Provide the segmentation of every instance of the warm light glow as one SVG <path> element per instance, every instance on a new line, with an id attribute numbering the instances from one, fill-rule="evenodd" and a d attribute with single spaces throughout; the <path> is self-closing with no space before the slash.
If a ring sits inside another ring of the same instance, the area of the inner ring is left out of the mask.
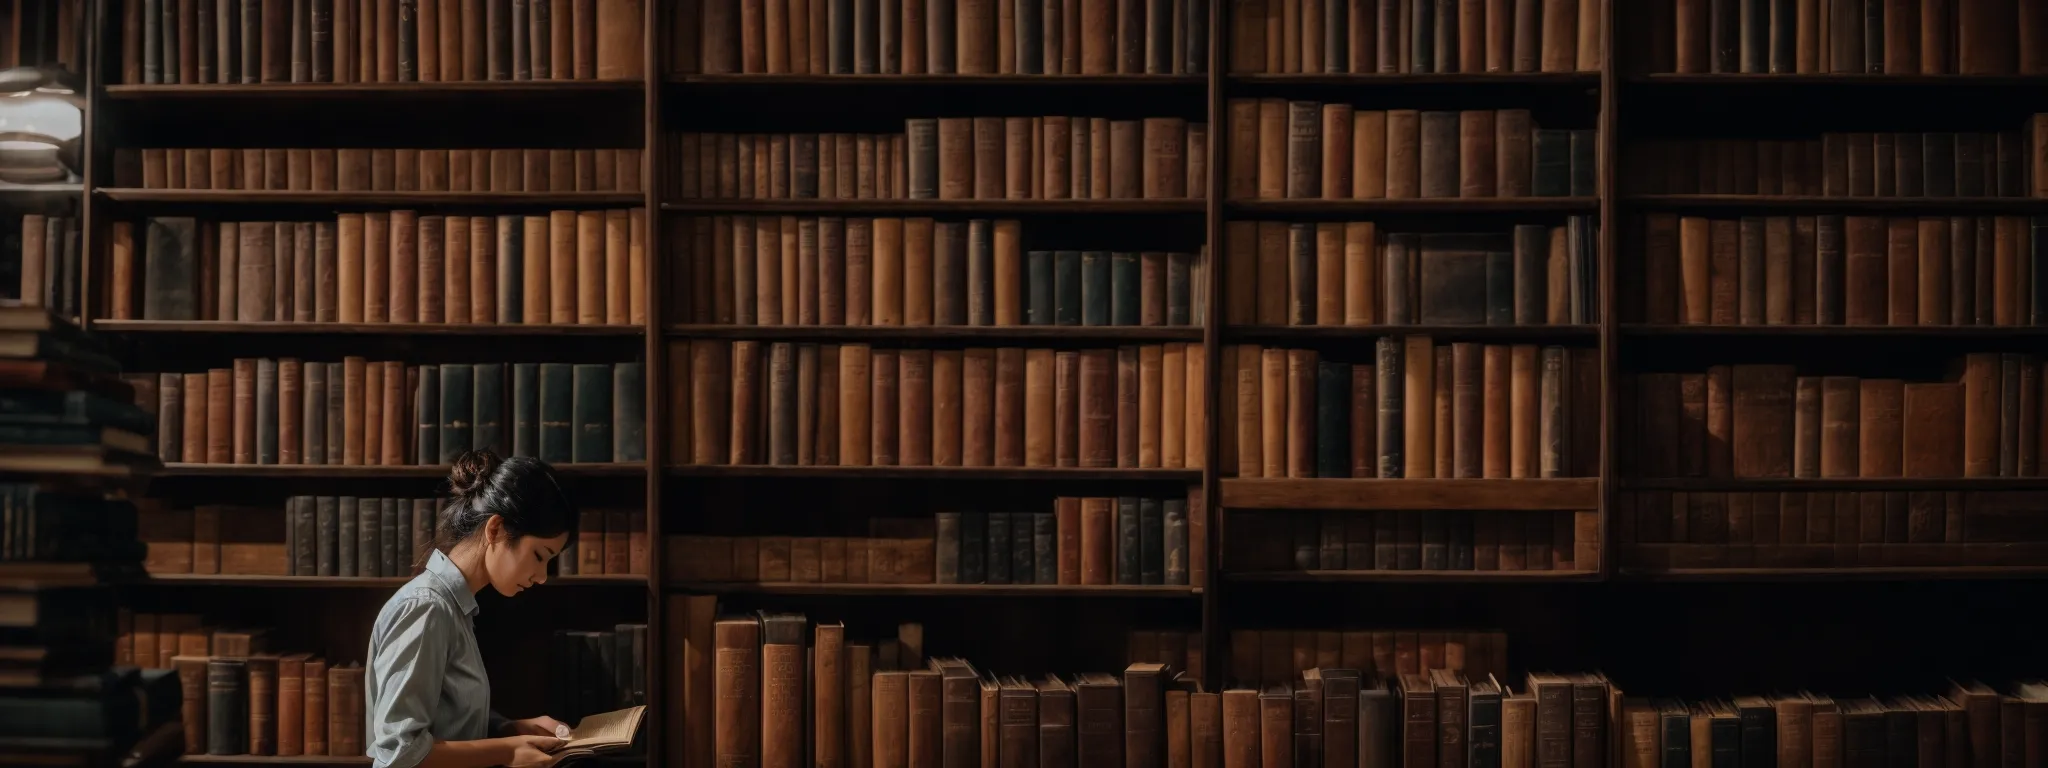
<path id="1" fill-rule="evenodd" d="M 82 133 L 82 112 L 75 104 L 59 96 L 43 94 L 24 94 L 0 99 L 0 133 L 13 133 L 32 134 L 50 137 L 53 143 L 72 140 Z"/>

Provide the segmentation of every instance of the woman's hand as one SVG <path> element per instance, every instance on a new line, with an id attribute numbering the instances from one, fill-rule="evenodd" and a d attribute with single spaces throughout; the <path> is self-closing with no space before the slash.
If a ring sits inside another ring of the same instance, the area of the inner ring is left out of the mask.
<path id="1" fill-rule="evenodd" d="M 519 736 L 539 736 L 558 737 L 566 728 L 565 724 L 545 715 L 527 719 L 510 721 L 504 730 L 506 735 Z"/>
<path id="2" fill-rule="evenodd" d="M 513 747 L 511 757 L 504 764 L 510 768 L 544 768 L 554 763 L 554 758 L 550 753 L 563 745 L 563 740 L 553 736 L 527 735 L 506 737 Z"/>

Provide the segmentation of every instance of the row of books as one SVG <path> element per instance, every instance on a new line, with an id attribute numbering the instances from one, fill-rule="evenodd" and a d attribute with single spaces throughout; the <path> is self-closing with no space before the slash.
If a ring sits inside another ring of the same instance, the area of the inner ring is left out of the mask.
<path id="1" fill-rule="evenodd" d="M 1056 115 L 1042 116 L 912 118 L 903 134 L 780 134 L 683 133 L 666 135 L 680 166 L 670 191 L 684 199 L 1178 199 L 1206 197 L 1209 125 L 1176 117 L 1129 119 Z"/>
<path id="2" fill-rule="evenodd" d="M 1155 2 L 1023 2 L 998 8 L 996 0 L 968 0 L 964 3 L 911 1 L 896 5 L 869 0 L 838 2 L 783 2 L 779 0 L 687 0 L 672 10 L 665 63 L 672 74 L 1052 75 L 1201 74 L 1208 70 L 1208 0 L 1159 0 Z"/>
<path id="3" fill-rule="evenodd" d="M 1240 477 L 1517 478 L 1595 477 L 1599 475 L 1600 366 L 1595 349 L 1468 343 L 1436 344 L 1427 336 L 1379 337 L 1371 363 L 1352 363 L 1310 350 L 1244 345 L 1225 348 L 1221 364 L 1232 372 L 1220 378 L 1222 470 Z"/>
<path id="4" fill-rule="evenodd" d="M 1595 130 L 1540 129 L 1527 109 L 1445 111 L 1404 109 L 1368 110 L 1341 103 L 1242 98 L 1229 100 L 1230 137 L 1226 158 L 1229 196 L 1233 199 L 1292 199 L 1463 198 L 1589 196 L 1596 194 L 1597 143 Z"/>
<path id="5" fill-rule="evenodd" d="M 608 630 L 588 631 L 556 630 L 551 637 L 548 655 L 547 713 L 563 723 L 577 723 L 587 716 L 647 704 L 647 624 L 621 623 Z"/>
<path id="6" fill-rule="evenodd" d="M 673 570 L 673 578 L 694 583 L 727 584 L 764 583 L 875 584 L 928 584 L 935 583 L 935 529 L 930 521 L 892 518 L 869 520 L 869 536 L 668 536 L 665 543 L 666 562 Z"/>
<path id="7" fill-rule="evenodd" d="M 1561 226 L 1515 225 L 1509 233 L 1427 233 L 1385 232 L 1373 222 L 1304 223 L 1233 221 L 1225 223 L 1226 325 L 1554 325 L 1598 322 L 1598 225 L 1591 216 L 1572 216 Z"/>
<path id="8" fill-rule="evenodd" d="M 2036 566 L 2048 563 L 2048 531 L 2040 513 L 2048 501 L 2040 492 L 2016 491 L 1826 491 L 1802 492 L 1642 491 L 1617 494 L 1614 514 L 1617 557 L 1621 567 L 1648 570 L 1734 568 L 1844 568 L 1986 566 Z"/>
<path id="9" fill-rule="evenodd" d="M 1363 571 L 1597 571 L 1601 545 L 1601 518 L 1598 511 L 1465 511 L 1368 510 L 1303 512 L 1233 510 L 1231 536 L 1223 551 L 1229 568 L 1239 572 Z"/>
<path id="10" fill-rule="evenodd" d="M 1034 348 L 888 349 L 862 344 L 808 344 L 700 339 L 670 343 L 671 456 L 690 464 L 1179 468 L 1200 466 L 1207 433 L 1203 427 L 1204 355 L 1200 344 L 1175 343 L 1077 351 Z"/>
<path id="11" fill-rule="evenodd" d="M 1622 765 L 1628 768 L 1705 768 L 1717 761 L 1775 760 L 1777 765 L 1845 765 L 1853 763 L 1908 766 L 2025 764 L 2036 751 L 2027 746 L 2039 743 L 2044 715 L 2048 715 L 2048 681 L 2022 680 L 1997 688 L 1974 679 L 1952 680 L 1944 692 L 1891 695 L 1831 695 L 1807 691 L 1694 700 L 1630 697 L 1608 702 Z"/>
<path id="12" fill-rule="evenodd" d="M 132 561 L 138 553 L 135 535 L 138 523 L 134 504 L 126 499 L 54 483 L 24 481 L 0 483 L 0 562 L 47 562 L 76 563 Z M 33 442 L 22 438 L 52 428 L 51 422 L 69 418 L 71 414 L 56 417 L 32 415 L 20 405 L 34 400 L 21 397 L 19 392 L 0 393 L 0 434 L 0 438 L 33 446 Z"/>
<path id="13" fill-rule="evenodd" d="M 1508 635 L 1500 631 L 1436 628 L 1356 629 L 1352 628 L 1234 629 L 1228 633 L 1228 678 L 1249 687 L 1285 683 L 1301 670 L 1320 667 L 1358 670 L 1361 674 L 1388 677 L 1443 669 L 1475 675 L 1507 675 Z"/>
<path id="14" fill-rule="evenodd" d="M 1773 325 L 2037 325 L 2048 323 L 2048 299 L 2038 296 L 2048 271 L 2035 263 L 2048 256 L 2048 217 L 1997 216 L 1899 217 L 1821 215 L 1720 218 L 1651 214 L 1644 217 L 1641 317 L 1652 324 Z"/>
<path id="15" fill-rule="evenodd" d="M 643 0 L 545 0 L 513 6 L 507 2 L 483 3 L 319 0 L 291 3 L 251 3 L 228 0 L 131 0 L 122 4 L 120 20 L 122 83 L 135 84 L 371 83 L 506 80 L 637 80 L 643 76 Z"/>
<path id="16" fill-rule="evenodd" d="M 295 359 L 235 359 L 232 367 L 197 373 L 140 374 L 138 402 L 156 409 L 155 449 L 165 461 L 214 464 L 434 465 L 450 463 L 465 450 L 490 450 L 503 455 L 534 456 L 553 463 L 627 462 L 645 460 L 644 364 L 515 363 L 416 365 L 349 357 L 338 363 L 303 362 Z"/>
<path id="17" fill-rule="evenodd" d="M 1947 0 L 1829 0 L 1820 3 L 1772 4 L 1769 10 L 1681 0 L 1657 0 L 1645 4 L 1649 18 L 1648 66 L 1652 72 L 1781 74 L 1846 74 L 1855 73 L 1980 75 L 2048 72 L 2048 60 L 2036 35 L 2044 21 L 2028 3 L 1983 3 Z"/>
<path id="18" fill-rule="evenodd" d="M 1163 664 L 1176 669 L 1202 669 L 1205 655 L 1205 640 L 1202 632 L 1176 629 L 1160 630 L 1142 629 L 1125 632 L 1126 646 L 1125 663 L 1153 662 Z"/>
<path id="19" fill-rule="evenodd" d="M 25 306 L 46 307 L 62 316 L 75 317 L 80 314 L 81 268 L 81 221 L 78 217 L 29 214 L 7 221 L 4 229 L 0 229 L 0 253 L 19 254 L 15 280 L 0 282 L 19 286 L 14 295 Z"/>
<path id="20" fill-rule="evenodd" d="M 120 148 L 115 151 L 115 186 L 159 189 L 270 191 L 543 192 L 596 191 L 639 192 L 642 188 L 642 156 L 639 148 L 464 149 L 454 148 Z"/>
<path id="21" fill-rule="evenodd" d="M 304 322 L 638 325 L 646 320 L 646 216 L 638 209 L 553 211 L 546 215 L 456 216 L 425 215 L 409 210 L 338 214 L 333 221 L 215 222 L 186 217 L 148 218 L 139 254 L 129 222 L 113 224 L 111 316 L 120 319 L 135 317 L 139 285 L 141 319 Z"/>
<path id="22" fill-rule="evenodd" d="M 74 72 L 82 72 L 86 62 L 86 36 L 90 33 L 91 3 L 86 0 L 54 0 L 50 2 L 33 2 L 19 3 L 0 11 L 0 67 L 56 65 Z"/>
<path id="23" fill-rule="evenodd" d="M 124 609 L 118 614 L 115 664 L 175 670 L 181 693 L 185 754 L 244 755 L 312 755 L 355 756 L 363 753 L 365 668 L 356 662 L 322 658 L 319 654 L 283 652 L 272 648 L 269 628 L 211 626 L 198 614 L 131 613 Z"/>
<path id="24" fill-rule="evenodd" d="M 673 317 L 683 322 L 750 325 L 949 326 L 1189 326 L 1200 322 L 1196 298 L 1205 271 L 1197 254 L 1182 252 L 1024 249 L 1024 226 L 1017 220 L 934 221 L 928 218 L 862 218 L 775 216 L 672 217 L 673 254 L 678 262 L 671 273 Z"/>
<path id="25" fill-rule="evenodd" d="M 1880 132 L 1826 133 L 1819 138 L 1735 139 L 1653 139 L 1632 143 L 1626 151 L 1631 160 L 1619 168 L 1630 191 L 1640 194 L 1782 195 L 1844 197 L 2023 197 L 2033 193 L 2028 184 L 2031 155 L 2020 131 L 1989 133 L 1955 132 L 1896 133 Z"/>
<path id="26" fill-rule="evenodd" d="M 397 577 L 415 575 L 426 550 L 433 545 L 439 512 L 437 499 L 414 499 L 294 496 L 286 499 L 284 509 L 252 506 L 199 505 L 190 509 L 155 509 L 142 512 L 137 523 L 149 551 L 144 566 L 152 574 L 206 574 L 288 576 Z"/>
<path id="27" fill-rule="evenodd" d="M 1232 74 L 1331 73 L 1466 73 L 1591 72 L 1601 69 L 1605 7 L 1589 0 L 1561 0 L 1550 2 L 1462 2 L 1455 0 L 1256 0 L 1231 6 L 1230 35 Z"/>
<path id="28" fill-rule="evenodd" d="M 1971 353 L 1954 362 L 1947 381 L 1927 382 L 1896 379 L 1801 375 L 1795 365 L 1716 365 L 1701 373 L 1647 373 L 1624 377 L 1622 409 L 1625 470 L 1644 477 L 1827 478 L 1938 478 L 2039 476 L 2039 453 L 2041 382 L 2038 358 L 2023 354 Z"/>

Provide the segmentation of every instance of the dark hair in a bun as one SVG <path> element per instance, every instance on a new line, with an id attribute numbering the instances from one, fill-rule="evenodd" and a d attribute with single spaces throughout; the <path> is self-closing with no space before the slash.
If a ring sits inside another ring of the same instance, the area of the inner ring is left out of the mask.
<path id="1" fill-rule="evenodd" d="M 497 516 L 507 533 L 514 539 L 530 535 L 548 538 L 577 530 L 577 510 L 564 493 L 547 463 L 531 457 L 502 458 L 487 450 L 471 450 L 460 455 L 453 464 L 448 481 L 449 500 L 437 524 L 434 548 L 443 552 L 483 530 L 490 517 Z M 419 553 L 423 562 L 428 552 Z"/>

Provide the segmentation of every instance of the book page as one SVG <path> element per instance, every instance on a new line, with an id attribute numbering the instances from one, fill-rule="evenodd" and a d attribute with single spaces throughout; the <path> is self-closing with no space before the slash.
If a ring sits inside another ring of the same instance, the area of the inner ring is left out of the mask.
<path id="1" fill-rule="evenodd" d="M 638 729 L 645 709 L 644 705 L 631 708 L 587 716 L 572 730 L 567 740 L 558 752 L 593 751 L 601 748 L 630 745 Z"/>

